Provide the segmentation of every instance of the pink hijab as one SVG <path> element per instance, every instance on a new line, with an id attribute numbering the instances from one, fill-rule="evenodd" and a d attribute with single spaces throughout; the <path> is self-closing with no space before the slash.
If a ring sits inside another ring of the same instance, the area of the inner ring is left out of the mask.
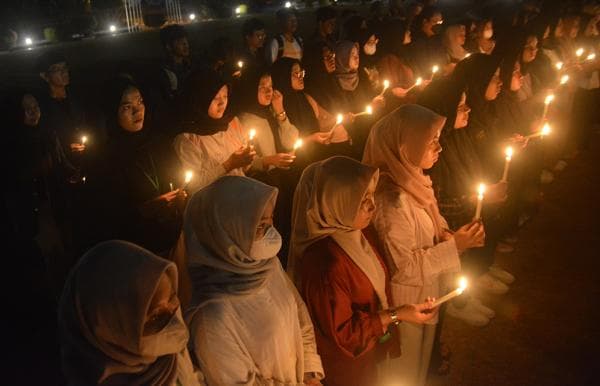
<path id="1" fill-rule="evenodd" d="M 413 104 L 407 104 L 398 108 L 377 122 L 371 131 L 364 150 L 363 163 L 380 169 L 381 178 L 387 178 L 397 187 L 411 196 L 418 205 L 426 211 L 432 220 L 438 240 L 443 234 L 445 222 L 439 211 L 430 177 L 424 174 L 422 168 L 418 166 L 424 155 L 428 144 L 440 131 L 447 119 L 424 107 Z"/>

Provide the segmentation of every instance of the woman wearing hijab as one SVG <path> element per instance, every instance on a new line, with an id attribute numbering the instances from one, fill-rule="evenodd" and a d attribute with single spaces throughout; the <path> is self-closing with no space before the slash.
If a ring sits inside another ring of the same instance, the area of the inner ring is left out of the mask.
<path id="1" fill-rule="evenodd" d="M 173 144 L 176 153 L 185 169 L 193 171 L 193 177 L 188 186 L 189 192 L 194 192 L 211 183 L 218 178 L 224 175 L 234 175 L 243 176 L 251 166 L 256 154 L 253 147 L 248 145 L 249 132 L 245 131 L 237 117 L 233 116 L 228 109 L 229 87 L 215 72 L 198 72 L 192 75 L 182 94 L 181 105 L 181 133 L 176 136 Z"/>
<path id="2" fill-rule="evenodd" d="M 277 257 L 281 244 L 281 236 L 271 223 L 277 194 L 277 189 L 252 179 L 238 176 L 224 176 L 194 195 L 187 206 L 182 235 L 175 254 L 178 263 L 187 266 L 191 291 L 191 303 L 186 316 L 191 334 L 191 350 L 209 385 L 319 385 L 324 375 L 320 358 L 317 354 L 313 327 L 304 302 L 282 268 Z"/>
<path id="3" fill-rule="evenodd" d="M 476 221 L 465 225 L 452 234 L 447 230 L 448 225 L 440 213 L 430 179 L 422 172 L 432 167 L 437 160 L 441 149 L 439 142 L 440 132 L 445 122 L 445 118 L 424 107 L 416 105 L 404 105 L 378 122 L 371 131 L 365 150 L 363 163 L 380 169 L 381 178 L 375 197 L 377 207 L 373 223 L 379 237 L 385 258 L 391 273 L 391 306 L 416 303 L 428 296 L 439 297 L 444 275 L 460 271 L 459 254 L 470 248 L 483 245 L 484 235 L 483 225 Z M 393 367 L 401 381 L 413 385 L 423 385 L 426 379 L 437 322 L 437 316 L 424 325 L 405 323 L 400 324 L 402 357 L 393 361 Z"/>
<path id="4" fill-rule="evenodd" d="M 308 146 L 303 147 L 299 155 L 303 155 L 312 161 L 326 158 L 331 154 L 349 154 L 352 150 L 349 141 L 350 137 L 342 124 L 336 124 L 336 118 L 316 102 L 314 98 L 304 91 L 304 80 L 305 72 L 302 68 L 299 61 L 291 58 L 281 58 L 275 62 L 272 68 L 272 77 L 274 88 L 282 93 L 284 102 L 284 108 L 291 123 L 298 128 L 300 135 Z"/>
<path id="5" fill-rule="evenodd" d="M 491 55 L 495 48 L 494 31 L 493 22 L 491 19 L 485 18 L 477 22 L 474 30 L 467 43 L 466 49 L 470 52 Z"/>
<path id="6" fill-rule="evenodd" d="M 456 64 L 465 58 L 468 54 L 464 47 L 466 40 L 466 27 L 462 24 L 455 24 L 447 27 L 444 32 L 442 40 L 445 48 L 448 60 L 447 61 L 447 72 L 451 72 Z"/>
<path id="7" fill-rule="evenodd" d="M 315 163 L 305 169 L 296 191 L 294 205 L 292 246 L 288 271 L 293 277 L 305 299 L 315 327 L 317 344 L 327 376 L 327 386 L 378 384 L 377 363 L 389 355 L 399 355 L 398 341 L 389 337 L 397 337 L 396 325 L 401 321 L 422 323 L 433 318 L 429 303 L 414 305 L 403 305 L 397 308 L 391 307 L 389 303 L 388 273 L 377 247 L 377 238 L 372 228 L 368 228 L 375 209 L 374 194 L 378 178 L 378 170 L 346 157 L 334 157 Z"/>
<path id="8" fill-rule="evenodd" d="M 352 42 L 357 45 L 360 62 L 358 73 L 363 84 L 368 87 L 369 91 L 374 95 L 379 91 L 383 89 L 383 84 L 376 67 L 380 56 L 377 48 L 379 41 L 378 35 L 373 28 L 369 27 L 367 21 L 364 17 L 356 15 L 350 18 L 345 24 L 344 40 Z"/>
<path id="9" fill-rule="evenodd" d="M 174 263 L 167 261 L 136 245 L 128 242 L 113 240 L 99 244 L 87 252 L 73 269 L 65 286 L 60 300 L 59 315 L 63 370 L 69 385 L 122 385 L 191 386 L 200 385 L 201 374 L 195 374 L 186 345 L 189 337 L 177 296 L 178 280 L 177 269 Z"/>
<path id="10" fill-rule="evenodd" d="M 187 194 L 181 188 L 174 189 L 172 182 L 179 183 L 183 171 L 166 140 L 153 132 L 148 121 L 144 100 L 139 87 L 128 78 L 115 78 L 107 87 L 104 106 L 109 138 L 104 149 L 98 153 L 86 181 L 87 204 L 85 222 L 87 245 L 92 245 L 99 241 L 115 238 L 130 240 L 156 253 L 162 253 L 169 250 L 174 244 L 180 231 L 181 216 Z"/>
<path id="11" fill-rule="evenodd" d="M 303 61 L 306 66 L 306 75 L 305 80 L 306 88 L 306 92 L 313 97 L 318 104 L 328 111 L 334 111 L 334 107 L 336 100 L 337 81 L 335 77 L 336 63 L 335 45 L 331 46 L 323 43 L 306 55 Z"/>

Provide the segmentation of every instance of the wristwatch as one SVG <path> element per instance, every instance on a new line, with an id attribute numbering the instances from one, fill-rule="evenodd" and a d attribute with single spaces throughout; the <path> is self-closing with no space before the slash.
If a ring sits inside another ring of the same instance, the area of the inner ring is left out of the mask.
<path id="1" fill-rule="evenodd" d="M 397 325 L 401 322 L 398 317 L 396 308 L 394 308 L 389 310 L 390 317 L 391 319 L 391 323 Z"/>
<path id="2" fill-rule="evenodd" d="M 285 120 L 286 116 L 286 112 L 285 111 L 281 111 L 283 112 L 276 114 L 278 119 Z"/>

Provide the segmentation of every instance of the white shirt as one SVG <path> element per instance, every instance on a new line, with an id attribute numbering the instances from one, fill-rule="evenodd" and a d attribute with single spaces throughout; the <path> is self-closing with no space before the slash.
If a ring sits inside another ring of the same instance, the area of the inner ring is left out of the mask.
<path id="1" fill-rule="evenodd" d="M 286 57 L 295 59 L 300 60 L 302 59 L 303 51 L 301 46 L 298 41 L 294 38 L 292 42 L 290 42 L 284 37 L 286 36 L 280 35 L 284 43 L 283 52 L 281 57 Z M 274 38 L 271 40 L 269 52 L 269 56 L 270 64 L 274 62 L 278 59 L 279 45 L 278 40 Z"/>
<path id="2" fill-rule="evenodd" d="M 233 297 L 227 300 L 210 303 L 198 310 L 189 324 L 192 347 L 191 351 L 195 356 L 208 384 L 212 386 L 239 385 L 302 386 L 305 373 L 315 372 L 320 379 L 324 375 L 320 357 L 317 352 L 313 326 L 305 305 L 297 291 L 279 264 L 269 277 L 264 287 L 256 293 L 249 296 Z"/>

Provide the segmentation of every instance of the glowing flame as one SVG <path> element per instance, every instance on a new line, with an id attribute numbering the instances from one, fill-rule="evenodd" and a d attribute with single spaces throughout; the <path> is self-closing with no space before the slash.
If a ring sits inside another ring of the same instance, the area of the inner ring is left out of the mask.
<path id="1" fill-rule="evenodd" d="M 509 146 L 505 150 L 506 160 L 509 161 L 510 161 L 513 155 L 513 148 Z"/>
<path id="2" fill-rule="evenodd" d="M 238 61 L 237 64 L 238 68 L 242 69 L 244 65 L 244 62 L 242 61 Z"/>
<path id="3" fill-rule="evenodd" d="M 294 144 L 293 146 L 293 150 L 295 151 L 301 147 L 303 146 L 303 140 L 301 139 L 297 139 Z"/>
<path id="4" fill-rule="evenodd" d="M 586 60 L 591 61 L 595 60 L 596 56 L 596 54 L 594 53 L 590 54 L 589 54 L 586 59 Z"/>
<path id="5" fill-rule="evenodd" d="M 556 97 L 552 94 L 550 94 L 546 96 L 544 102 L 547 105 L 549 105 L 555 98 Z"/>
<path id="6" fill-rule="evenodd" d="M 484 194 L 486 190 L 486 185 L 484 183 L 480 183 L 477 190 L 478 192 L 478 197 L 480 200 L 483 199 Z"/>
<path id="7" fill-rule="evenodd" d="M 291 2 L 287 1 L 287 3 L 286 1 L 284 5 L 285 7 L 286 8 L 291 8 L 292 5 Z"/>
<path id="8" fill-rule="evenodd" d="M 561 77 L 560 84 L 562 85 L 566 84 L 569 80 L 569 75 L 564 75 Z"/>
<path id="9" fill-rule="evenodd" d="M 82 136 L 81 138 L 81 142 L 84 146 L 85 144 L 86 143 L 88 138 L 86 137 L 88 136 Z"/>
<path id="10" fill-rule="evenodd" d="M 545 123 L 541 131 L 541 136 L 545 136 L 550 134 L 551 132 L 551 128 L 548 123 Z"/>
<path id="11" fill-rule="evenodd" d="M 576 55 L 577 57 L 581 57 L 583 55 L 584 51 L 584 49 L 582 48 L 580 48 L 576 50 Z"/>
<path id="12" fill-rule="evenodd" d="M 459 280 L 459 287 L 456 289 L 460 290 L 457 292 L 461 293 L 465 291 L 464 290 L 468 287 L 468 282 L 466 278 L 465 277 L 461 277 Z"/>
<path id="13" fill-rule="evenodd" d="M 371 105 L 367 105 L 365 111 L 367 114 L 371 115 L 373 112 L 372 106 Z"/>
<path id="14" fill-rule="evenodd" d="M 343 116 L 342 114 L 338 114 L 336 119 L 336 123 L 337 125 L 341 124 L 343 120 Z"/>
<path id="15" fill-rule="evenodd" d="M 389 80 L 384 80 L 383 82 L 384 90 L 388 88 L 389 88 L 390 82 L 389 84 Z"/>
<path id="16" fill-rule="evenodd" d="M 560 62 L 556 63 L 555 68 L 556 66 L 556 69 L 560 71 L 563 67 L 563 62 Z"/>
<path id="17" fill-rule="evenodd" d="M 438 72 L 439 71 L 439 67 L 438 65 L 434 65 L 432 68 L 432 73 L 434 74 Z"/>
<path id="18" fill-rule="evenodd" d="M 185 180 L 184 178 L 185 184 L 187 184 L 192 180 L 193 176 L 193 171 L 189 170 L 188 169 L 185 173 Z"/>
<path id="19" fill-rule="evenodd" d="M 418 77 L 416 80 L 415 84 L 416 86 L 420 86 L 422 84 L 423 80 L 421 77 Z"/>
<path id="20" fill-rule="evenodd" d="M 255 138 L 256 134 L 256 130 L 254 129 L 250 129 L 249 132 L 249 140 L 251 141 Z"/>

